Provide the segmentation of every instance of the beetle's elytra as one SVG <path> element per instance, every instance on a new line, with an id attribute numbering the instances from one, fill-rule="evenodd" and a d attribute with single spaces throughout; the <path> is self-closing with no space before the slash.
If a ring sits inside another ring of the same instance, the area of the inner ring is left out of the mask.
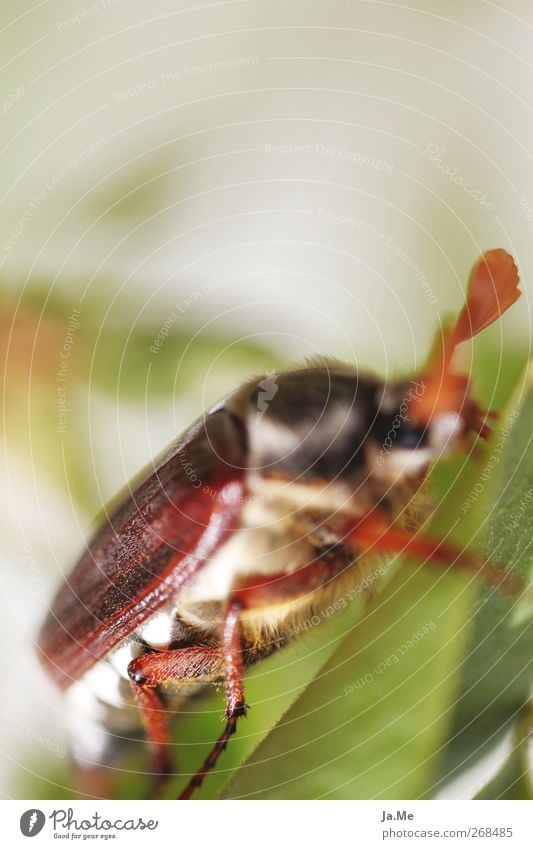
<path id="1" fill-rule="evenodd" d="M 419 488 L 432 462 L 444 453 L 460 450 L 471 434 L 488 435 L 487 416 L 472 399 L 467 379 L 454 373 L 451 359 L 456 346 L 491 324 L 519 297 L 517 269 L 511 257 L 501 248 L 481 256 L 471 276 L 467 301 L 455 325 L 439 334 L 427 366 L 412 379 L 388 383 L 328 359 L 251 380 L 204 415 L 165 455 L 104 523 L 57 594 L 40 634 L 39 649 L 43 665 L 66 694 L 75 757 L 84 765 L 107 763 L 113 755 L 106 729 L 116 732 L 143 726 L 152 754 L 151 771 L 161 777 L 171 772 L 166 715 L 187 698 L 189 682 L 226 682 L 226 723 L 219 740 L 180 798 L 188 798 L 217 760 L 246 710 L 242 670 L 291 638 L 316 609 L 362 583 L 371 568 L 371 554 L 402 551 L 438 563 L 457 559 L 457 551 L 451 546 L 415 533 L 405 521 L 406 506 Z M 519 589 L 518 579 L 498 566 L 481 566 L 475 556 L 461 554 L 461 567 L 477 570 L 482 578 L 513 594 Z"/>

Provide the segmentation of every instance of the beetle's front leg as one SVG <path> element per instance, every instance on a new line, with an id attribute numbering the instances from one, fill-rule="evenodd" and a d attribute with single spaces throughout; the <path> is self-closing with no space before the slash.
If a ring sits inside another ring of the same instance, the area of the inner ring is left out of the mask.
<path id="1" fill-rule="evenodd" d="M 475 576 L 487 585 L 496 587 L 503 594 L 517 598 L 525 588 L 525 582 L 523 577 L 464 549 L 451 542 L 402 529 L 390 523 L 385 515 L 376 508 L 366 515 L 360 518 L 353 527 L 348 525 L 345 530 L 345 538 L 359 551 L 370 553 L 402 554 L 420 559 L 429 565 L 453 566 L 456 562 L 460 569 Z"/>

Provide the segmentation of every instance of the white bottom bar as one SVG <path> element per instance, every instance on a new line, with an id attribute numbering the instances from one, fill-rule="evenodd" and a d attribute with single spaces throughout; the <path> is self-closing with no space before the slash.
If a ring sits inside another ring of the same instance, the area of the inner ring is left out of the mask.
<path id="1" fill-rule="evenodd" d="M 217 849 L 241 849 L 250 845 L 255 849 L 272 849 L 295 846 L 313 849 L 392 847 L 488 847 L 510 847 L 522 849 L 531 846 L 532 803 L 515 801 L 269 801 L 184 802 L 154 801 L 38 801 L 34 802 L 5 800 L 0 802 L 5 846 L 27 845 L 35 835 L 35 848 L 70 843 L 101 845 L 184 847 L 191 849 L 211 845 Z"/>

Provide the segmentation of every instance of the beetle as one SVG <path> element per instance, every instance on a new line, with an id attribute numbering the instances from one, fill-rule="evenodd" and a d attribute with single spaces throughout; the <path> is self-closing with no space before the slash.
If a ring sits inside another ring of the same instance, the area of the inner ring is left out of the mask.
<path id="1" fill-rule="evenodd" d="M 519 297 L 517 268 L 511 256 L 501 248 L 483 254 L 473 269 L 464 306 L 456 322 L 439 332 L 427 363 L 411 380 L 384 381 L 328 358 L 250 380 L 209 410 L 165 452 L 103 522 L 51 605 L 38 639 L 39 656 L 46 670 L 65 693 L 74 755 L 81 765 L 111 763 L 110 738 L 142 726 L 151 752 L 150 770 L 157 781 L 172 773 L 167 716 L 187 700 L 194 682 L 225 682 L 225 726 L 208 756 L 179 798 L 188 799 L 216 763 L 246 712 L 243 671 L 292 638 L 323 604 L 338 600 L 350 588 L 363 586 L 376 555 L 402 552 L 436 565 L 455 563 L 509 594 L 521 592 L 520 579 L 508 570 L 417 531 L 414 504 L 432 463 L 443 454 L 464 450 L 471 438 L 490 434 L 488 416 L 473 399 L 468 378 L 455 373 L 452 360 L 456 347 L 498 319 Z"/>

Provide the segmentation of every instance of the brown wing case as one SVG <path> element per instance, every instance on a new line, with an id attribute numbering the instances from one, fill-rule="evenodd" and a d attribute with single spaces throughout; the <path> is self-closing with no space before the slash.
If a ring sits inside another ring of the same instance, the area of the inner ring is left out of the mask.
<path id="1" fill-rule="evenodd" d="M 144 621 L 192 578 L 238 525 L 244 494 L 243 467 L 247 449 L 244 430 L 239 420 L 224 408 L 201 421 L 186 434 L 119 505 L 99 529 L 54 600 L 40 634 L 39 649 L 41 661 L 60 687 L 66 688 Z"/>

